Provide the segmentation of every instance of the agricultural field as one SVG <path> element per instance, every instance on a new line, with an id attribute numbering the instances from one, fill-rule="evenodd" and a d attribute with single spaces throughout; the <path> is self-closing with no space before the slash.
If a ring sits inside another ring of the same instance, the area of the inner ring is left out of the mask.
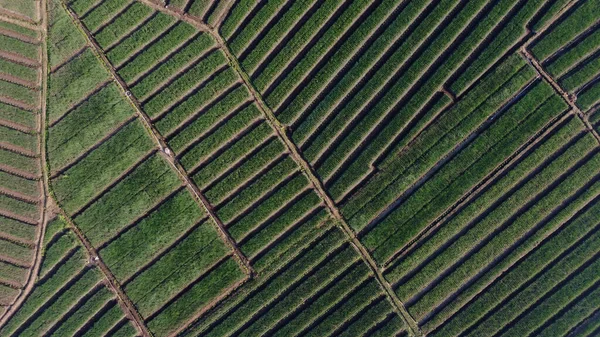
<path id="1" fill-rule="evenodd" d="M 429 1 L 407 0 L 55 0 L 0 2 L 0 153 L 0 324 L 0 336 L 547 336 L 598 336 L 600 329 L 600 0 L 451 0 Z"/>

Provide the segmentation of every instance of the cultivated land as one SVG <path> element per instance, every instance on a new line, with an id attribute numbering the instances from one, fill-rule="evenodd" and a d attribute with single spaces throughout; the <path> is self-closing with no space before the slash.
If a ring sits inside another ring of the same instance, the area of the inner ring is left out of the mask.
<path id="1" fill-rule="evenodd" d="M 597 336 L 600 329 L 600 0 L 499 1 L 335 0 L 57 0 L 0 2 L 0 336 Z"/>

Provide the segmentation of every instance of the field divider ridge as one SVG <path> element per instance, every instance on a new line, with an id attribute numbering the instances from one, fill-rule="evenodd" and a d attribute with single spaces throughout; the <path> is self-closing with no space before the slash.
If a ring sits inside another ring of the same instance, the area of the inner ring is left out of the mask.
<path id="1" fill-rule="evenodd" d="M 150 117 L 144 112 L 140 103 L 134 95 L 132 94 L 124 80 L 119 76 L 115 68 L 102 51 L 102 49 L 95 40 L 90 32 L 78 18 L 76 14 L 67 6 L 64 6 L 72 19 L 85 35 L 88 43 L 93 51 L 110 73 L 133 107 L 151 136 L 160 149 L 160 153 L 174 169 L 177 174 L 193 195 L 195 200 L 199 203 L 213 221 L 217 228 L 219 234 L 223 240 L 230 248 L 247 276 L 251 277 L 255 274 L 247 257 L 241 251 L 226 229 L 223 223 L 217 216 L 212 206 L 192 180 L 187 172 L 179 162 L 173 151 L 168 145 L 164 137 L 154 126 Z M 206 31 L 206 26 L 197 23 L 193 26 L 201 26 L 200 31 Z"/>

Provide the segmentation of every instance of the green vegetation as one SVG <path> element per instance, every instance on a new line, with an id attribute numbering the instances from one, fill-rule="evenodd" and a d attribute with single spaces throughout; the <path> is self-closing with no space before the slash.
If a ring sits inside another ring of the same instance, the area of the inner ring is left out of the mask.
<path id="1" fill-rule="evenodd" d="M 0 331 L 1 336 L 283 336 L 546 336 L 590 336 L 598 332 L 600 169 L 600 31 L 597 23 L 599 0 L 464 1 L 248 0 L 51 0 L 37 24 L 18 22 L 18 13 L 0 21 L 0 139 L 0 315 L 10 313 Z"/>

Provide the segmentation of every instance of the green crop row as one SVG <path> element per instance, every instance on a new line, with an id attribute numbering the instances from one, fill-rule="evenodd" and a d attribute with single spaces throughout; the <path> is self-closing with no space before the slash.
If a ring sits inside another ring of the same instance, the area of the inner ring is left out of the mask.
<path id="1" fill-rule="evenodd" d="M 599 298 L 600 300 L 600 290 L 597 286 L 588 294 L 587 294 L 564 313 L 554 321 L 548 322 L 540 333 L 540 337 L 549 337 L 553 336 L 557 333 L 566 335 L 580 324 L 581 317 L 595 313 L 600 305 Z"/>
<path id="2" fill-rule="evenodd" d="M 85 258 L 84 253 L 80 251 L 60 266 L 51 277 L 37 283 L 31 292 L 29 297 L 4 326 L 0 331 L 4 335 L 9 336 L 13 334 L 25 323 L 31 319 L 42 306 L 46 303 L 58 292 L 62 290 L 62 286 L 67 282 L 77 276 L 84 273 Z"/>
<path id="3" fill-rule="evenodd" d="M 301 199 L 296 202 L 284 213 L 280 215 L 275 219 L 269 222 L 259 230 L 244 238 L 241 247 L 242 252 L 248 256 L 253 256 L 267 247 L 270 242 L 279 237 L 287 235 L 289 231 L 294 231 L 298 226 L 302 226 L 305 221 L 309 221 L 319 209 L 320 199 L 316 193 L 311 193 L 306 195 Z M 311 218 L 305 218 L 307 213 Z"/>
<path id="4" fill-rule="evenodd" d="M 102 48 L 106 49 L 109 48 L 126 35 L 151 16 L 154 12 L 150 7 L 138 2 L 134 2 L 130 7 L 116 18 L 108 25 L 95 34 L 94 38 Z"/>
<path id="5" fill-rule="evenodd" d="M 570 47 L 563 53 L 557 57 L 545 62 L 544 66 L 549 73 L 555 78 L 560 78 L 568 71 L 575 68 L 575 66 L 591 55 L 596 49 L 600 43 L 600 29 L 598 29 L 582 40 L 577 42 L 574 46 Z"/>
<path id="6" fill-rule="evenodd" d="M 295 25 L 318 5 L 318 10 L 314 15 L 318 16 L 319 10 L 323 10 L 325 15 L 330 14 L 335 10 L 337 0 L 328 2 L 319 6 L 315 0 L 301 0 L 294 1 L 281 17 L 275 22 L 263 28 L 255 39 L 251 44 L 241 51 L 236 54 L 240 60 L 241 65 L 249 75 L 252 75 L 265 57 L 267 57 L 272 50 L 278 48 L 280 41 L 284 40 L 288 34 L 301 30 L 301 28 L 294 29 Z M 307 18 L 308 23 L 311 18 Z"/>
<path id="7" fill-rule="evenodd" d="M 250 96 L 246 87 L 240 86 L 218 101 L 194 120 L 181 129 L 169 140 L 169 144 L 176 153 L 186 152 L 186 155 L 199 159 L 218 149 L 232 139 L 243 130 L 260 121 L 262 114 L 255 105 L 249 105 L 243 108 Z M 211 128 L 225 119 L 226 123 L 213 132 Z M 209 136 L 203 138 L 201 142 L 198 142 L 199 138 L 206 134 L 207 132 L 211 132 Z M 239 108 L 244 109 L 238 112 Z M 231 116 L 232 112 L 236 114 Z"/>
<path id="8" fill-rule="evenodd" d="M 462 95 L 471 85 L 476 83 L 482 75 L 490 69 L 494 63 L 498 62 L 520 39 L 524 38 L 527 34 L 526 24 L 539 10 L 546 2 L 543 0 L 531 0 L 526 2 L 508 22 L 502 24 L 500 31 L 495 34 L 493 40 L 487 42 L 479 55 L 474 59 L 469 62 L 466 68 L 462 70 L 452 82 L 448 84 L 448 88 L 456 95 Z"/>
<path id="9" fill-rule="evenodd" d="M 554 0 L 556 1 L 549 2 L 550 6 L 544 9 L 544 11 L 539 13 L 539 17 L 536 18 L 535 21 L 530 21 L 529 23 L 533 28 L 533 30 L 537 32 L 548 24 L 553 22 L 557 15 L 569 2 L 569 0 Z"/>
<path id="10" fill-rule="evenodd" d="M 14 32 L 19 33 L 34 39 L 39 39 L 40 35 L 38 31 L 34 29 L 17 24 L 6 21 L 0 20 L 0 27 Z"/>
<path id="11" fill-rule="evenodd" d="M 281 326 L 273 335 L 279 337 L 288 336 L 293 336 L 304 329 L 317 319 L 326 315 L 336 304 L 355 291 L 370 278 L 368 268 L 363 264 L 359 264 L 334 284 L 325 292 L 321 295 L 317 297 L 303 310 L 297 312 L 291 311 L 294 316 L 290 317 L 288 322 Z"/>
<path id="12" fill-rule="evenodd" d="M 269 23 L 271 18 L 276 15 L 277 11 L 288 2 L 284 0 L 276 0 L 274 1 L 270 1 L 263 6 L 250 20 L 245 26 L 240 29 L 238 34 L 233 39 L 229 39 L 228 42 L 229 47 L 235 55 L 240 55 L 247 46 L 265 27 Z"/>
<path id="13" fill-rule="evenodd" d="M 264 335 L 268 332 L 273 332 L 272 330 L 288 313 L 293 312 L 295 308 L 311 297 L 322 289 L 328 287 L 337 282 L 339 277 L 351 272 L 356 267 L 356 263 L 359 258 L 357 253 L 351 247 L 347 246 L 343 250 L 331 257 L 323 264 L 313 271 L 300 283 L 293 287 L 283 296 L 279 296 L 263 304 L 266 308 L 253 315 L 246 317 L 247 322 L 243 328 L 234 330 L 234 335 L 242 337 Z"/>
<path id="14" fill-rule="evenodd" d="M 263 171 L 268 167 L 283 157 L 285 149 L 284 145 L 278 140 L 273 138 L 269 141 L 255 154 L 251 156 L 237 167 L 231 168 L 225 172 L 225 175 L 221 177 L 218 181 L 206 188 L 204 194 L 209 201 L 214 205 L 218 205 L 228 198 L 233 196 L 236 189 L 246 183 L 253 181 L 259 172 Z"/>
<path id="15" fill-rule="evenodd" d="M 154 147 L 154 145 L 142 124 L 136 120 L 122 129 L 92 152 L 62 174 L 52 180 L 52 188 L 57 200 L 68 213 L 72 213 L 84 205 L 103 188 L 108 185 L 128 168 L 132 166 Z"/>
<path id="16" fill-rule="evenodd" d="M 135 112 L 132 106 L 126 102 L 116 83 L 111 83 L 94 95 L 90 97 L 82 104 L 72 111 L 56 124 L 49 129 L 47 149 L 50 167 L 57 169 L 62 168 L 93 146 L 101 139 L 107 135 L 113 133 L 115 129 L 133 117 Z"/>
<path id="17" fill-rule="evenodd" d="M 302 331 L 302 336 L 307 336 L 314 337 L 332 334 L 335 334 L 336 330 L 348 320 L 359 314 L 374 302 L 378 302 L 384 300 L 380 287 L 374 279 L 370 279 L 366 284 L 362 285 L 359 289 L 348 296 L 342 306 L 336 310 L 330 313 L 321 321 L 315 326 L 310 328 L 308 331 Z"/>
<path id="18" fill-rule="evenodd" d="M 579 94 L 577 101 L 577 105 L 584 111 L 586 111 L 592 108 L 597 104 L 600 103 L 600 81 L 598 81 L 588 87 Z"/>
<path id="19" fill-rule="evenodd" d="M 489 267 L 487 271 L 475 280 L 472 285 L 453 296 L 452 301 L 447 304 L 441 311 L 427 321 L 423 326 L 423 331 L 430 331 L 436 328 L 475 298 L 490 285 L 494 284 L 495 280 L 500 277 L 514 266 L 518 266 L 522 258 L 536 249 L 539 243 L 561 231 L 563 224 L 568 223 L 570 219 L 576 217 L 578 212 L 581 212 L 583 207 L 598 195 L 599 184 L 596 184 L 586 191 L 575 200 L 559 211 L 556 216 L 546 222 L 542 222 L 533 227 L 527 235 L 522 239 L 520 244 L 516 245 L 513 244 L 514 249 L 509 252 L 500 260 Z M 549 255 L 542 258 L 548 263 Z M 515 289 L 518 285 L 512 284 L 510 289 Z M 537 268 L 542 268 L 544 264 L 540 264 Z M 467 328 L 468 324 L 461 327 L 463 329 Z M 501 296 L 499 294 L 496 300 L 500 300 Z"/>
<path id="20" fill-rule="evenodd" d="M 230 11 L 224 20 L 219 30 L 220 35 L 226 40 L 228 41 L 234 32 L 234 31 L 242 28 L 241 24 L 248 16 L 251 10 L 256 7 L 257 3 L 252 0 L 241 0 L 235 2 Z M 173 0 L 172 3 L 178 3 L 184 0 Z M 181 8 L 183 6 L 177 6 Z"/>
<path id="21" fill-rule="evenodd" d="M 14 282 L 18 284 L 26 284 L 28 280 L 28 275 L 29 269 L 20 267 L 9 263 L 4 262 L 0 262 L 0 274 L 4 280 Z"/>
<path id="22" fill-rule="evenodd" d="M 564 216 L 552 220 L 553 223 L 558 223 L 561 228 L 557 230 L 555 235 L 546 238 L 542 237 L 537 240 L 528 240 L 530 242 L 537 241 L 540 245 L 523 254 L 521 262 L 510 266 L 507 272 L 486 289 L 484 293 L 468 304 L 459 313 L 452 317 L 444 315 L 449 320 L 444 326 L 433 333 L 434 336 L 449 336 L 457 334 L 474 324 L 500 302 L 507 299 L 513 291 L 522 287 L 530 280 L 550 265 L 556 262 L 559 257 L 570 249 L 579 249 L 577 243 L 598 225 L 593 217 L 597 217 L 600 204 L 596 203 L 589 209 L 564 222 Z M 432 322 L 425 326 L 429 332 L 432 328 Z M 566 217 L 572 215 L 567 213 Z"/>
<path id="23" fill-rule="evenodd" d="M 113 337 L 134 337 L 138 336 L 138 332 L 131 321 L 127 320 L 124 320 L 125 323 L 119 327 L 120 328 L 110 334 Z"/>
<path id="24" fill-rule="evenodd" d="M 82 21 L 88 29 L 89 31 L 94 32 L 100 28 L 106 23 L 110 22 L 111 19 L 117 15 L 123 10 L 129 6 L 131 2 L 130 0 L 103 0 L 100 5 L 96 7 L 91 11 L 86 14 L 83 18 Z"/>
<path id="25" fill-rule="evenodd" d="M 137 275 L 125 285 L 125 291 L 135 304 L 142 315 L 146 317 L 155 312 L 189 283 L 203 275 L 207 269 L 227 254 L 228 248 L 221 240 L 214 226 L 207 220 L 193 231 L 174 247 L 170 249 L 156 261 L 146 268 L 142 269 L 141 273 Z"/>
<path id="26" fill-rule="evenodd" d="M 238 112 L 239 108 L 244 106 L 243 101 L 236 97 L 235 92 L 216 103 L 207 111 L 203 113 L 201 117 L 190 124 L 170 142 L 173 150 L 178 153 L 185 153 L 186 157 L 194 158 L 196 162 L 203 162 L 221 149 L 226 147 L 251 129 L 257 124 L 262 122 L 262 115 L 255 106 L 251 105 Z M 218 116 L 221 120 L 226 121 L 224 125 L 206 124 L 203 122 L 211 122 L 204 120 L 207 115 Z M 239 90 L 241 98 L 247 94 L 244 90 Z M 213 126 L 216 129 L 208 129 Z M 181 141 L 188 142 L 182 144 Z"/>
<path id="27" fill-rule="evenodd" d="M 39 163 L 39 158 L 34 158 L 28 157 L 6 150 L 0 148 L 0 161 L 3 165 L 14 168 L 23 172 L 37 176 L 40 172 Z"/>
<path id="28" fill-rule="evenodd" d="M 22 125 L 31 129 L 36 129 L 37 125 L 37 114 L 29 111 L 23 110 L 19 108 L 4 103 L 0 103 L 0 111 L 2 114 L 3 119 L 9 121 Z"/>
<path id="29" fill-rule="evenodd" d="M 267 196 L 271 193 L 282 191 L 289 182 L 289 180 L 297 176 L 297 167 L 294 161 L 288 157 L 260 177 L 254 182 L 243 190 L 237 193 L 236 196 L 220 207 L 217 212 L 218 216 L 222 219 L 224 223 L 228 224 L 236 219 L 247 211 L 256 210 L 258 206 L 254 204 L 265 196 Z M 239 238 L 239 234 L 243 234 L 245 231 L 241 233 L 235 230 L 232 231 L 239 233 L 233 237 Z M 299 191 L 292 187 L 293 195 Z M 279 205 L 283 206 L 285 202 Z"/>
<path id="30" fill-rule="evenodd" d="M 93 290 L 94 286 L 100 282 L 102 275 L 97 269 L 88 269 L 81 278 L 76 281 L 73 285 L 59 294 L 58 298 L 56 298 L 44 308 L 45 310 L 36 313 L 35 318 L 27 324 L 18 336 L 38 336 L 41 332 L 51 328 L 60 320 L 63 315 L 69 315 L 68 311 L 72 305 L 76 304 L 79 299 Z"/>
<path id="31" fill-rule="evenodd" d="M 122 233 L 108 245 L 100 250 L 100 254 L 115 277 L 121 282 L 131 276 L 139 266 L 146 265 L 156 253 L 167 249 L 191 228 L 195 226 L 205 215 L 188 190 L 184 188 L 141 221 L 134 227 Z"/>
<path id="32" fill-rule="evenodd" d="M 20 40 L 15 38 L 0 34 L 0 45 L 2 46 L 2 50 L 14 53 L 30 59 L 32 60 L 39 61 L 41 53 L 40 46 L 26 42 Z"/>
<path id="33" fill-rule="evenodd" d="M 316 138 L 315 143 L 319 143 L 321 138 L 335 136 L 335 129 L 329 134 L 326 130 L 328 125 L 336 125 L 335 121 L 349 122 L 359 106 L 366 104 L 369 99 L 368 95 L 376 95 L 381 88 L 394 74 L 396 69 L 406 61 L 417 47 L 422 44 L 448 12 L 457 4 L 450 1 L 443 1 L 436 5 L 433 11 L 419 22 L 417 27 L 393 53 L 381 68 L 374 68 L 375 61 L 395 42 L 394 38 L 406 28 L 410 21 L 399 20 L 394 22 L 391 27 L 390 36 L 385 35 L 376 41 L 349 70 L 345 71 L 343 76 L 327 94 L 325 98 L 318 103 L 310 113 L 294 131 L 293 137 L 296 142 L 303 145 L 310 139 Z M 312 161 L 319 145 L 309 148 L 307 160 Z M 370 78 L 364 75 L 373 69 L 377 69 L 376 73 Z M 357 83 L 363 84 L 363 86 L 355 87 Z M 340 106 L 339 102 L 349 100 Z M 333 118 L 334 122 L 329 123 Z M 354 92 L 351 96 L 349 92 Z"/>
<path id="34" fill-rule="evenodd" d="M 213 39 L 207 34 L 202 33 L 186 46 L 180 50 L 134 84 L 131 89 L 133 94 L 141 101 L 145 101 L 150 94 L 157 91 L 162 84 L 167 80 L 174 80 L 183 73 L 189 64 L 200 60 L 209 49 L 214 47 L 215 43 Z"/>
<path id="35" fill-rule="evenodd" d="M 53 0 L 49 2 L 49 12 L 48 47 L 48 54 L 49 62 L 48 66 L 52 69 L 61 64 L 75 53 L 86 45 L 86 39 L 79 31 L 68 14 L 64 10 L 61 0 Z"/>
<path id="36" fill-rule="evenodd" d="M 0 80 L 0 91 L 3 95 L 17 100 L 35 108 L 37 108 L 39 104 L 40 100 L 40 96 L 38 91 L 16 84 L 11 83 L 6 81 Z"/>
<path id="37" fill-rule="evenodd" d="M 70 232 L 66 232 L 61 234 L 58 238 L 53 240 L 50 245 L 45 245 L 44 250 L 43 260 L 37 277 L 43 278 L 46 274 L 49 271 L 59 263 L 71 249 L 75 248 L 78 244 L 78 241 L 74 234 Z"/>
<path id="38" fill-rule="evenodd" d="M 225 10 L 229 9 L 230 3 L 227 1 L 218 1 L 216 5 L 207 17 L 206 18 L 206 13 L 205 16 L 204 21 L 206 22 L 211 26 L 217 26 L 221 23 L 217 21 L 220 19 L 221 15 L 223 15 Z M 190 9 L 190 14 L 194 15 L 191 9 L 191 8 Z"/>
<path id="39" fill-rule="evenodd" d="M 510 336 L 523 336 L 537 327 L 540 319 L 544 320 L 550 318 L 558 309 L 566 305 L 565 301 L 577 296 L 579 292 L 588 287 L 597 280 L 600 275 L 600 260 L 596 259 L 592 264 L 578 271 L 578 267 L 583 267 L 592 254 L 597 253 L 594 248 L 586 244 L 579 247 L 573 253 L 568 255 L 547 271 L 535 279 L 531 285 L 518 293 L 512 295 L 509 301 L 498 308 L 494 315 L 482 322 L 468 335 L 476 337 L 479 333 L 488 334 L 506 328 L 505 333 Z M 590 245 L 598 246 L 598 235 L 595 235 Z M 527 309 L 527 313 L 514 322 L 517 315 L 521 314 Z M 546 294 L 550 295 L 543 300 L 539 299 Z M 507 327 L 505 323 L 510 322 L 514 323 Z M 554 290 L 559 283 L 561 286 Z M 561 285 L 561 281 L 566 282 Z"/>
<path id="40" fill-rule="evenodd" d="M 74 0 L 69 2 L 69 7 L 80 17 L 85 15 L 98 4 L 104 0 Z"/>
<path id="41" fill-rule="evenodd" d="M 105 194 L 74 219 L 77 224 L 86 235 L 92 244 L 96 245 L 106 241 L 118 234 L 121 229 L 142 215 L 154 205 L 163 199 L 181 185 L 180 179 L 167 162 L 160 155 L 155 155 L 143 163 L 132 172 L 120 181 Z"/>
<path id="42" fill-rule="evenodd" d="M 189 24 L 184 22 L 179 22 L 166 34 L 159 39 L 154 41 L 151 45 L 146 47 L 141 53 L 136 55 L 120 68 L 118 72 L 125 82 L 129 83 L 136 78 L 150 69 L 159 61 L 164 58 L 177 49 L 195 34 L 197 33 L 197 30 Z"/>
<path id="43" fill-rule="evenodd" d="M 27 66 L 4 59 L 0 59 L 0 73 L 8 74 L 21 79 L 32 82 L 37 84 L 39 76 L 39 69 L 32 68 Z"/>
<path id="44" fill-rule="evenodd" d="M 102 287 L 80 307 L 76 311 L 69 314 L 68 318 L 57 327 L 54 331 L 54 335 L 59 336 L 74 336 L 79 329 L 88 321 L 93 318 L 94 313 L 95 314 L 111 300 L 114 299 L 114 294 L 105 287 Z"/>
<path id="45" fill-rule="evenodd" d="M 403 191 L 432 166 L 442 156 L 456 146 L 457 141 L 463 138 L 487 119 L 487 115 L 478 112 L 483 109 L 493 112 L 500 108 L 507 97 L 513 96 L 534 76 L 534 72 L 528 67 L 523 68 L 524 64 L 520 59 L 513 58 L 496 71 L 502 71 L 502 77 L 492 75 L 466 98 L 455 105 L 419 135 L 412 143 L 413 145 L 392 161 L 383 165 L 383 172 L 373 180 L 342 208 L 345 216 L 349 219 L 349 223 L 355 230 L 359 230 L 369 223 L 374 216 L 392 202 Z"/>
<path id="46" fill-rule="evenodd" d="M 221 51 L 213 51 L 192 68 L 188 70 L 181 76 L 164 88 L 154 96 L 144 103 L 144 110 L 153 118 L 166 112 L 165 109 L 179 102 L 182 97 L 191 92 L 192 96 L 187 99 L 189 100 L 201 94 L 211 88 L 211 96 L 203 97 L 202 102 L 216 93 L 235 80 L 235 75 L 233 71 L 229 69 L 215 76 L 214 72 L 227 63 L 226 58 Z M 168 114 L 171 115 L 175 113 L 178 117 L 181 113 L 176 109 Z M 215 85 L 214 89 L 209 87 Z M 188 102 L 183 102 L 182 106 Z"/>
<path id="47" fill-rule="evenodd" d="M 288 75 L 282 78 L 280 84 L 270 92 L 266 94 L 266 101 L 278 114 L 278 118 L 284 123 L 290 124 L 296 121 L 300 113 L 306 114 L 310 113 L 302 107 L 324 89 L 328 83 L 332 83 L 333 79 L 345 73 L 339 71 L 340 65 L 344 65 L 351 59 L 358 57 L 365 52 L 360 47 L 365 44 L 369 37 L 383 24 L 382 19 L 393 14 L 398 1 L 389 0 L 374 8 L 372 13 L 366 17 L 354 32 L 349 32 L 347 39 L 343 40 L 316 75 L 301 88 L 295 97 L 289 96 L 295 91 L 298 84 L 302 82 L 306 69 L 312 69 L 324 57 L 320 54 L 338 41 L 339 37 L 346 29 L 351 17 L 361 14 L 353 12 L 362 12 L 366 2 L 356 8 L 357 5 L 351 5 L 350 16 L 345 24 L 336 24 L 322 36 L 317 43 Z M 408 26 L 426 4 L 410 2 L 390 24 L 373 43 L 367 50 L 380 51 Z M 356 61 L 363 64 L 368 58 L 360 58 Z M 289 104 L 284 106 L 284 101 L 290 100 Z"/>
<path id="48" fill-rule="evenodd" d="M 205 22 L 204 17 L 205 12 L 209 9 L 214 1 L 202 1 L 190 0 L 191 4 L 192 5 L 187 5 L 189 6 L 188 13 L 191 15 L 199 18 Z M 226 2 L 224 1 L 216 1 L 219 2 Z"/>
<path id="49" fill-rule="evenodd" d="M 510 218 L 514 212 L 518 211 L 519 207 L 532 199 L 546 188 L 564 172 L 564 168 L 577 162 L 593 149 L 593 144 L 591 136 L 579 140 L 568 152 L 562 154 L 540 172 L 522 185 L 522 187 L 506 198 L 503 203 L 489 212 L 485 212 L 486 216 L 455 241 L 426 265 L 419 269 L 419 274 L 414 276 L 411 281 L 404 282 L 396 291 L 404 297 L 408 297 L 416 291 L 425 282 L 441 272 L 440 268 L 454 263 L 462 256 L 464 251 L 469 249 L 476 242 L 482 240 L 502 224 L 503 220 Z M 462 223 L 461 227 L 470 222 L 485 209 L 475 210 L 469 209 L 453 218 L 448 225 L 454 227 Z M 412 258 L 396 267 L 397 272 L 407 272 L 415 267 L 414 262 L 421 262 Z M 476 205 L 486 200 L 488 205 L 493 203 L 488 198 L 480 200 Z"/>
<path id="50" fill-rule="evenodd" d="M 540 141 L 539 147 L 529 154 L 519 163 L 509 168 L 504 177 L 493 183 L 487 191 L 479 196 L 462 209 L 453 220 L 442 223 L 438 231 L 430 237 L 421 245 L 400 262 L 395 263 L 392 269 L 386 270 L 386 277 L 391 283 L 395 283 L 408 272 L 412 270 L 430 256 L 440 250 L 441 246 L 464 230 L 473 218 L 477 217 L 500 197 L 515 187 L 525 175 L 541 165 L 570 141 L 583 130 L 583 124 L 577 119 L 572 118 L 567 124 L 559 129 L 549 138 Z"/>
<path id="51" fill-rule="evenodd" d="M 35 226 L 31 226 L 20 222 L 19 221 L 0 216 L 0 231 L 7 234 L 29 241 L 35 241 L 36 237 L 36 232 L 37 230 Z"/>
<path id="52" fill-rule="evenodd" d="M 118 66 L 125 62 L 135 51 L 141 49 L 176 24 L 176 20 L 172 16 L 165 14 L 159 12 L 153 17 L 125 38 L 117 45 L 106 52 L 106 55 L 112 63 Z"/>
<path id="53" fill-rule="evenodd" d="M 268 55 L 270 51 L 261 51 L 267 55 L 262 55 L 263 59 L 268 56 L 270 59 L 267 64 L 265 60 L 260 60 L 260 64 L 256 64 L 252 73 L 253 83 L 260 92 L 266 93 L 268 88 L 272 85 L 275 78 L 281 76 L 283 71 L 291 65 L 290 63 L 297 59 L 299 63 L 305 60 L 299 60 L 299 56 L 302 51 L 310 49 L 309 44 L 325 26 L 330 25 L 323 33 L 328 35 L 321 36 L 315 43 L 321 44 L 323 39 L 329 38 L 333 33 L 342 34 L 345 32 L 339 26 L 346 28 L 360 12 L 367 6 L 367 3 L 361 2 L 354 2 L 351 4 L 347 4 L 342 1 L 333 1 L 325 4 L 317 10 L 315 14 L 297 31 L 290 33 L 294 36 L 275 54 Z M 336 11 L 341 11 L 336 19 L 333 19 Z M 256 69 L 257 66 L 262 66 L 262 69 Z M 327 41 L 331 44 L 335 43 L 332 41 Z"/>
<path id="54" fill-rule="evenodd" d="M 48 222 L 46 226 L 45 231 L 44 238 L 42 243 L 44 248 L 48 246 L 51 241 L 56 237 L 63 234 L 62 232 L 66 229 L 67 223 L 60 217 L 56 217 Z"/>
<path id="55" fill-rule="evenodd" d="M 217 157 L 206 163 L 200 163 L 203 164 L 193 171 L 193 180 L 200 186 L 204 186 L 210 183 L 220 176 L 222 172 L 233 165 L 237 162 L 243 160 L 244 156 L 248 154 L 254 149 L 266 142 L 269 138 L 273 136 L 273 130 L 268 123 L 263 122 L 228 148 Z M 183 157 L 181 163 L 187 169 L 192 167 L 196 162 L 196 158 Z"/>
<path id="56" fill-rule="evenodd" d="M 381 299 L 375 302 L 375 304 L 349 320 L 347 320 L 353 323 L 346 323 L 342 325 L 343 329 L 338 328 L 336 331 L 340 337 L 361 336 L 368 333 L 373 326 L 378 323 L 378 321 L 383 319 L 391 315 L 398 315 L 393 312 L 389 302 L 383 297 Z"/>
<path id="57" fill-rule="evenodd" d="M 0 186 L 3 188 L 19 192 L 31 197 L 35 198 L 40 195 L 39 185 L 39 181 L 30 180 L 17 176 L 7 173 L 0 171 Z"/>
<path id="58" fill-rule="evenodd" d="M 49 80 L 48 96 L 48 119 L 51 124 L 56 121 L 74 105 L 82 101 L 95 88 L 101 83 L 109 79 L 110 74 L 101 64 L 92 51 L 88 48 L 82 53 L 52 74 Z"/>
<path id="59" fill-rule="evenodd" d="M 596 0 L 590 0 L 582 3 L 572 12 L 557 25 L 544 34 L 542 39 L 538 41 L 530 47 L 531 51 L 539 60 L 543 60 L 554 53 L 567 43 L 596 22 L 600 14 L 600 1 Z"/>
<path id="60" fill-rule="evenodd" d="M 20 261 L 23 265 L 27 265 L 31 264 L 34 258 L 35 253 L 31 247 L 25 247 L 21 245 L 2 239 L 0 239 L 0 255 L 8 257 Z M 2 207 L 3 210 L 7 208 Z"/>
<path id="61" fill-rule="evenodd" d="M 40 213 L 40 209 L 39 205 L 33 204 L 28 203 L 17 199 L 12 198 L 3 194 L 0 194 L 0 209 L 9 211 L 36 221 L 39 217 Z"/>
<path id="62" fill-rule="evenodd" d="M 390 88 L 384 97 L 378 99 L 376 105 L 367 112 L 361 120 L 356 121 L 352 130 L 343 130 L 351 136 L 335 140 L 340 144 L 334 147 L 329 145 L 333 151 L 325 157 L 321 156 L 317 166 L 317 173 L 322 176 L 326 184 L 331 186 L 332 196 L 339 200 L 368 173 L 370 167 L 359 163 L 375 163 L 381 160 L 380 156 L 387 151 L 391 158 L 395 157 L 400 149 L 410 141 L 422 126 L 427 124 L 442 109 L 449 103 L 448 97 L 437 100 L 439 88 L 474 49 L 483 42 L 485 37 L 501 19 L 510 8 L 513 2 L 503 1 L 494 6 L 485 18 L 477 22 L 474 28 L 459 45 L 437 46 L 437 44 L 452 40 L 451 34 L 456 33 L 453 29 L 445 30 L 406 72 L 395 85 Z M 444 58 L 444 62 L 439 62 L 433 67 L 429 62 L 441 56 L 429 55 L 449 48 L 453 52 Z M 416 79 L 424 82 L 419 85 L 416 93 L 404 98 L 399 93 L 409 90 L 406 84 L 413 86 Z M 426 77 L 419 73 L 425 68 L 431 75 Z M 414 123 L 411 130 L 405 130 L 406 126 Z M 466 8 L 460 13 L 468 13 L 470 9 Z M 426 113 L 421 115 L 419 111 L 429 109 Z M 348 169 L 341 171 L 342 167 L 349 164 Z M 436 101 L 430 105 L 431 99 Z M 416 115 L 418 120 L 414 121 Z M 369 142 L 364 141 L 370 138 Z"/>
<path id="63" fill-rule="evenodd" d="M 221 336 L 238 328 L 241 324 L 267 304 L 275 300 L 290 287 L 292 287 L 302 281 L 314 270 L 327 263 L 328 260 L 342 248 L 343 242 L 343 234 L 338 231 L 332 231 L 312 244 L 311 248 L 303 251 L 292 263 L 288 263 L 269 278 L 265 278 L 261 285 L 252 290 L 241 300 L 225 310 L 217 323 L 213 324 L 210 331 L 204 331 L 202 335 L 209 336 Z"/>
<path id="64" fill-rule="evenodd" d="M 93 323 L 91 323 L 88 329 L 82 332 L 82 337 L 101 337 L 106 335 L 115 324 L 124 318 L 124 314 L 118 303 L 114 301 L 108 303 L 106 312 L 101 315 L 101 316 L 94 319 Z"/>
<path id="65" fill-rule="evenodd" d="M 0 141 L 6 144 L 10 144 L 23 149 L 29 152 L 34 154 L 38 152 L 38 135 L 36 134 L 25 133 L 11 128 L 5 127 L 0 125 Z"/>
<path id="66" fill-rule="evenodd" d="M 198 309 L 207 305 L 218 294 L 226 291 L 237 282 L 241 281 L 245 276 L 241 270 L 235 259 L 230 257 L 215 270 L 195 284 L 181 297 L 170 304 L 148 323 L 149 328 L 158 336 L 167 336 L 169 332 L 178 328 L 184 323 L 194 316 Z"/>
<path id="67" fill-rule="evenodd" d="M 565 198 L 571 196 L 573 191 L 583 187 L 597 172 L 597 166 L 600 161 L 600 154 L 588 161 L 571 175 L 559 183 L 559 185 L 547 194 L 542 196 L 538 196 L 540 200 L 512 223 L 494 235 L 485 246 L 475 252 L 449 275 L 435 285 L 433 289 L 420 298 L 418 302 L 409 309 L 415 316 L 421 318 L 433 307 L 468 279 L 469 275 L 475 275 L 484 268 L 514 243 L 515 238 L 523 237 L 539 220 L 549 216 L 554 208 L 561 205 Z M 492 211 L 492 216 L 497 216 L 492 223 L 506 218 Z M 426 276 L 427 272 L 422 272 L 416 280 L 422 277 L 431 280 L 431 274 Z M 496 227 L 487 223 L 487 228 Z M 482 221 L 485 227 L 487 221 Z M 503 207 L 496 210 L 503 211 Z"/>
<path id="68" fill-rule="evenodd" d="M 559 96 L 554 95 L 551 87 L 541 81 L 531 92 L 510 108 L 497 119 L 470 144 L 463 149 L 395 209 L 381 222 L 362 239 L 363 243 L 371 249 L 375 249 L 373 254 L 376 259 L 387 259 L 398 247 L 402 247 L 443 212 L 515 151 L 549 121 L 556 117 L 565 109 L 566 105 Z"/>

